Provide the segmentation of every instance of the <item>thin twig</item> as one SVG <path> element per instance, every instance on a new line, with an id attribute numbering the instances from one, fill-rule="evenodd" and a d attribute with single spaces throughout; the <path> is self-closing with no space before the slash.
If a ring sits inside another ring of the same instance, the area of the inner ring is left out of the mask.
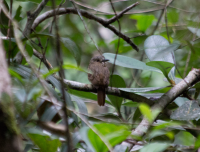
<path id="1" fill-rule="evenodd" d="M 188 67 L 191 55 L 191 50 L 189 50 L 186 62 L 184 72 L 183 77 L 185 77 L 187 72 Z"/>
<path id="2" fill-rule="evenodd" d="M 9 43 L 8 56 L 8 67 L 10 65 L 11 51 L 11 33 L 12 29 L 11 22 L 12 24 L 12 19 L 9 19 L 9 22 L 8 27 L 9 27 L 7 31 L 7 37 L 9 37 Z M 12 16 L 12 8 L 13 0 L 10 0 L 10 16 Z"/>
<path id="3" fill-rule="evenodd" d="M 168 4 L 168 1 L 166 1 L 166 5 L 164 10 L 165 18 L 166 32 L 167 32 L 168 42 L 171 43 L 170 40 L 170 38 L 168 28 L 168 24 L 167 13 L 167 9 L 168 5 L 172 3 L 173 1 L 174 0 L 170 0 Z"/>
<path id="4" fill-rule="evenodd" d="M 86 31 L 88 34 L 91 40 L 97 49 L 97 50 L 102 56 L 102 51 L 101 51 L 96 43 L 92 37 L 90 33 L 84 20 L 80 12 L 80 11 L 76 6 L 73 0 L 69 0 L 71 1 L 79 16 L 86 30 Z"/>
<path id="5" fill-rule="evenodd" d="M 73 146 L 70 133 L 69 128 L 68 120 L 68 116 L 67 109 L 66 110 L 67 105 L 64 87 L 64 80 L 65 76 L 63 68 L 63 61 L 60 48 L 60 37 L 58 31 L 59 33 L 57 22 L 56 15 L 57 17 L 56 13 L 55 4 L 55 0 L 52 0 L 52 7 L 54 11 L 54 17 L 55 27 L 56 35 L 55 39 L 56 43 L 57 60 L 56 60 L 60 70 L 59 71 L 59 75 L 61 79 L 61 90 L 63 101 L 63 107 L 62 107 L 64 114 L 64 119 L 66 127 L 66 133 L 65 131 L 67 142 L 68 148 L 68 152 L 72 152 L 73 150 Z"/>
<path id="6" fill-rule="evenodd" d="M 47 39 L 44 50 L 44 52 L 42 48 L 43 61 L 44 60 L 46 60 L 45 54 L 46 54 L 48 43 L 49 45 L 49 39 L 51 38 L 47 38 Z M 49 31 L 50 35 L 52 33 L 52 29 L 55 18 L 53 18 L 53 20 L 51 24 L 51 26 Z M 62 1 L 59 6 L 56 12 L 56 15 L 58 10 L 63 4 L 64 0 L 62 0 Z M 42 60 L 40 60 L 40 62 L 38 70 L 39 71 L 41 67 Z"/>
<path id="7" fill-rule="evenodd" d="M 115 18 L 114 22 L 116 19 L 119 27 L 119 32 L 121 32 L 121 26 L 119 21 L 119 17 L 120 17 L 124 14 L 122 13 L 118 15 L 117 14 L 114 7 L 112 3 L 112 0 L 109 0 L 113 10 L 115 14 Z M 120 38 L 119 36 L 118 41 L 117 48 L 115 56 L 113 65 L 111 74 L 111 78 L 110 78 L 112 81 L 112 76 L 114 72 L 115 68 L 115 64 L 117 57 L 118 52 L 120 44 Z M 119 115 L 121 115 L 120 112 L 121 111 L 118 111 Z M 114 17 L 109 20 L 112 21 Z M 112 84 L 111 82 L 111 86 L 112 88 Z"/>
<path id="8" fill-rule="evenodd" d="M 161 20 L 163 15 L 165 11 L 165 9 L 162 10 L 156 25 L 153 30 L 151 34 L 149 35 L 153 35 L 157 29 Z"/>
<path id="9" fill-rule="evenodd" d="M 118 19 L 120 18 L 127 12 L 134 7 L 140 4 L 138 3 L 140 2 L 137 2 L 126 8 L 118 14 L 117 13 L 114 8 L 113 4 L 111 0 L 109 0 L 115 15 L 115 16 L 110 19 L 109 20 L 107 24 L 110 24 L 116 21 L 117 19 L 119 25 L 119 20 Z"/>

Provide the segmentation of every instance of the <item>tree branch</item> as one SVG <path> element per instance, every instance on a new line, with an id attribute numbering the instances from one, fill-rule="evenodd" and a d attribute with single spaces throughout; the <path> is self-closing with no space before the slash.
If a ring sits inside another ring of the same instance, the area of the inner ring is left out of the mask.
<path id="1" fill-rule="evenodd" d="M 27 22 L 25 28 L 23 32 L 24 35 L 28 37 L 29 36 L 31 32 L 31 28 L 34 21 L 39 14 L 43 9 L 45 5 L 46 5 L 49 0 L 43 0 L 38 6 L 36 10 L 32 13 L 29 11 L 27 13 Z"/>
<path id="2" fill-rule="evenodd" d="M 96 16 L 91 13 L 88 12 L 84 10 L 80 10 L 78 11 L 82 14 L 81 15 L 87 18 L 95 21 L 99 23 L 105 27 L 109 29 L 118 36 L 121 37 L 125 41 L 132 46 L 132 48 L 136 50 L 137 51 L 139 51 L 139 48 L 132 42 L 131 38 L 130 38 L 119 31 L 113 26 L 109 24 L 111 23 L 115 20 L 116 20 L 121 17 L 122 17 L 123 12 L 119 17 L 119 15 L 114 17 L 110 19 L 104 19 Z M 49 18 L 54 16 L 54 11 L 52 10 L 50 11 L 48 11 L 41 15 L 36 18 L 32 26 L 33 31 L 40 23 Z M 77 10 L 73 8 L 61 8 L 57 11 L 57 15 L 70 14 L 78 14 Z M 135 7 L 137 4 L 138 3 L 135 3 Z"/>
<path id="3" fill-rule="evenodd" d="M 153 105 L 154 102 L 151 100 L 145 97 L 134 93 L 126 92 L 122 91 L 117 88 L 113 87 L 109 87 L 106 89 L 106 93 L 112 95 L 118 96 L 121 97 L 137 102 L 143 102 L 149 105 Z M 74 81 L 72 81 L 64 79 L 65 88 L 67 89 L 68 88 L 76 90 L 88 92 L 92 92 L 97 93 L 97 89 L 95 88 L 90 84 L 86 84 Z M 43 58 L 43 55 L 37 51 L 33 49 L 33 54 L 43 62 L 49 70 L 53 68 L 52 67 L 48 60 L 45 57 L 45 61 Z M 55 75 L 54 76 L 55 78 L 60 81 L 61 80 L 59 76 Z"/>
<path id="4" fill-rule="evenodd" d="M 113 87 L 108 87 L 106 90 L 106 94 L 114 95 L 117 96 L 125 98 L 136 102 L 140 102 L 141 104 L 141 102 L 145 103 L 149 105 L 153 105 L 154 102 L 151 100 L 147 98 L 140 95 L 134 93 L 126 92 L 122 91 L 117 88 Z M 95 88 L 90 84 L 86 84 L 74 81 L 72 81 L 64 79 L 65 88 L 67 89 L 68 88 L 76 90 L 88 92 L 92 92 L 97 93 L 97 89 Z M 55 78 L 60 81 L 60 78 L 56 75 L 54 75 Z"/>
<path id="5" fill-rule="evenodd" d="M 193 85 L 199 81 L 200 81 L 200 70 L 198 69 L 192 69 L 186 78 L 169 90 L 168 92 L 161 96 L 159 100 L 151 107 L 151 111 L 159 110 L 161 112 L 169 103 L 173 101 L 180 95 L 189 87 Z M 148 130 L 152 124 L 154 122 L 150 122 L 145 118 L 143 118 L 143 119 L 139 125 L 138 125 L 136 129 L 132 131 L 132 135 L 139 136 L 143 136 Z M 130 148 L 134 145 L 130 144 L 126 145 Z M 159 112 L 157 115 L 158 116 Z M 155 116 L 155 118 L 154 121 L 156 118 Z"/>
<path id="6" fill-rule="evenodd" d="M 130 6 L 126 8 L 118 14 L 113 17 L 109 19 L 108 24 L 110 24 L 114 22 L 118 19 L 122 17 L 123 15 L 124 14 L 134 7 L 140 4 L 137 2 L 135 3 Z"/>

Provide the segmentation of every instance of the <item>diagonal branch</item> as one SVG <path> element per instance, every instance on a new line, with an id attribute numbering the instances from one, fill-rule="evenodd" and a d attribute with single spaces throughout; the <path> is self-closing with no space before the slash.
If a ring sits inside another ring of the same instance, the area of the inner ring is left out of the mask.
<path id="1" fill-rule="evenodd" d="M 46 5 L 49 0 L 43 0 L 38 6 L 34 12 L 32 14 L 29 10 L 27 13 L 27 21 L 24 31 L 23 30 L 24 35 L 28 37 L 30 35 L 31 31 L 31 27 L 34 21 L 39 14 L 43 9 L 45 5 Z"/>
<path id="2" fill-rule="evenodd" d="M 113 26 L 109 24 L 110 22 L 112 23 L 114 19 L 115 18 L 108 19 L 104 19 L 94 15 L 93 14 L 88 12 L 84 10 L 80 10 L 78 11 L 82 14 L 81 15 L 87 18 L 95 21 L 99 23 L 105 27 L 109 29 L 113 32 L 118 36 L 122 38 L 125 41 L 132 46 L 132 48 L 136 50 L 137 51 L 139 51 L 139 48 L 132 42 L 131 38 L 130 38 L 119 31 Z M 48 11 L 41 15 L 36 18 L 32 26 L 33 31 L 41 22 L 42 22 L 47 19 L 54 16 L 54 11 L 52 10 L 50 11 Z M 57 15 L 70 14 L 78 14 L 77 10 L 73 8 L 61 8 L 57 11 Z M 122 17 L 122 15 L 120 16 L 115 16 L 116 20 L 121 17 Z M 137 4 L 136 2 L 135 4 Z"/>
<path id="3" fill-rule="evenodd" d="M 118 14 L 111 18 L 109 20 L 107 24 L 110 24 L 114 22 L 118 19 L 122 17 L 123 15 L 124 14 L 134 7 L 140 4 L 137 2 L 135 3 L 130 6 L 126 8 Z"/>
<path id="4" fill-rule="evenodd" d="M 200 81 L 200 70 L 198 69 L 192 69 L 186 78 L 169 90 L 168 92 L 161 96 L 159 100 L 151 107 L 151 111 L 155 111 L 156 109 L 160 111 L 161 112 L 169 103 L 173 101 L 180 95 L 188 88 L 188 85 L 191 86 Z M 139 125 L 138 125 L 136 129 L 132 131 L 132 135 L 139 136 L 143 136 L 148 130 L 152 124 L 154 122 L 150 122 L 145 118 L 143 118 L 143 119 Z M 125 145 L 128 146 L 130 149 L 133 145 L 131 144 Z M 159 113 L 158 113 L 156 117 L 153 119 L 155 120 Z"/>

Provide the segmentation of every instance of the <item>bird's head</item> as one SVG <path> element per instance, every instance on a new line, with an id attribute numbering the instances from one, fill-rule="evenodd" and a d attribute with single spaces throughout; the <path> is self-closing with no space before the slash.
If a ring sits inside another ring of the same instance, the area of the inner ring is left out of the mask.
<path id="1" fill-rule="evenodd" d="M 105 57 L 101 55 L 97 55 L 97 56 L 92 57 L 90 61 L 90 63 L 95 63 L 96 62 L 100 63 L 104 63 L 110 60 L 106 59 L 105 58 Z"/>

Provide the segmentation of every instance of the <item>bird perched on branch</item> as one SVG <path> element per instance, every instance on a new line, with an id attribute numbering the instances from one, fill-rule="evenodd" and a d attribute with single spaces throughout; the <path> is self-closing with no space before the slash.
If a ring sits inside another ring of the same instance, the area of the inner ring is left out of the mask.
<path id="1" fill-rule="evenodd" d="M 104 56 L 100 55 L 99 55 L 92 57 L 89 64 L 88 69 L 91 73 L 88 73 L 88 78 L 89 80 L 92 84 L 97 90 L 98 104 L 100 106 L 104 106 L 105 102 L 105 88 L 107 88 L 109 84 L 110 71 L 109 70 L 107 67 L 105 62 L 110 61 L 104 58 Z"/>

